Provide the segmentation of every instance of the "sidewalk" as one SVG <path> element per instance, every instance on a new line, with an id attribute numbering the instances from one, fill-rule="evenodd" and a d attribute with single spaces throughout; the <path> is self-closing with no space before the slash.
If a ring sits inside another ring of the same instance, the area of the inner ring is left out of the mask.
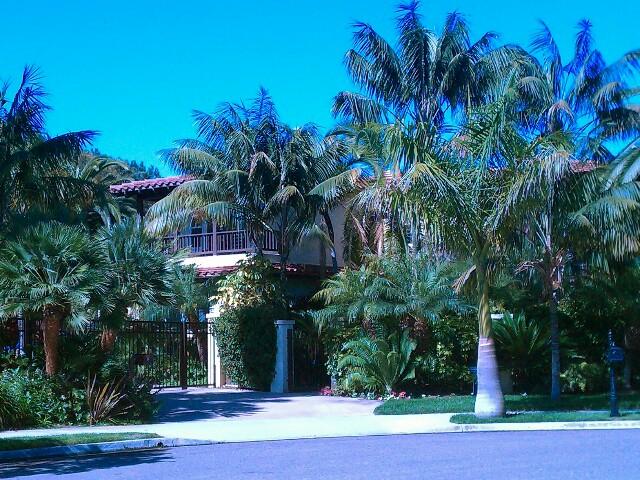
<path id="1" fill-rule="evenodd" d="M 0 438 L 98 432 L 141 432 L 154 433 L 166 438 L 220 442 L 243 442 L 313 438 L 413 434 L 502 431 L 604 429 L 640 429 L 640 421 L 614 421 L 474 424 L 462 425 L 450 423 L 451 414 L 394 415 L 386 416 L 373 416 L 373 410 L 381 402 L 349 398 L 294 394 L 279 395 L 266 393 L 205 389 L 193 389 L 188 391 L 169 390 L 160 394 L 163 405 L 154 424 L 139 425 L 85 427 L 70 427 L 0 432 Z"/>
<path id="2" fill-rule="evenodd" d="M 67 427 L 63 428 L 15 431 L 0 433 L 0 439 L 15 436 L 33 436 L 96 432 L 147 432 L 178 439 L 202 440 L 214 442 L 242 442 L 337 437 L 415 434 L 454 433 L 499 431 L 566 430 L 595 429 L 640 429 L 640 421 L 559 422 L 531 423 L 472 424 L 466 425 L 450 424 L 449 419 L 452 414 L 426 414 L 420 415 L 385 416 L 336 416 L 278 419 L 230 419 L 195 421 L 142 425 L 95 427 Z"/>

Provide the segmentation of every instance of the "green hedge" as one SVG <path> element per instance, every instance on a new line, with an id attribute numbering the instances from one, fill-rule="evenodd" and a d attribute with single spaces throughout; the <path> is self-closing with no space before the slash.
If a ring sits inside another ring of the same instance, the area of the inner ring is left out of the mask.
<path id="1" fill-rule="evenodd" d="M 274 373 L 276 349 L 276 328 L 273 322 L 281 315 L 281 311 L 265 305 L 251 307 L 241 307 L 228 310 L 214 321 L 214 329 L 225 374 L 236 382 L 240 387 L 261 390 L 269 390 Z"/>

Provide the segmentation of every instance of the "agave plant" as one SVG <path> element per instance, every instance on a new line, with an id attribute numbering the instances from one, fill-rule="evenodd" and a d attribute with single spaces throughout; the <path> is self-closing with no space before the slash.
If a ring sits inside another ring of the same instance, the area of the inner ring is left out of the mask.
<path id="1" fill-rule="evenodd" d="M 390 394 L 403 382 L 414 378 L 416 365 L 412 355 L 417 345 L 415 341 L 409 337 L 409 330 L 404 330 L 401 334 L 395 333 L 389 336 L 387 340 L 379 339 L 372 339 L 366 336 L 346 343 L 343 348 L 345 355 L 338 361 L 338 368 L 348 370 L 346 380 L 347 384 L 357 383 L 372 391 L 383 391 Z"/>

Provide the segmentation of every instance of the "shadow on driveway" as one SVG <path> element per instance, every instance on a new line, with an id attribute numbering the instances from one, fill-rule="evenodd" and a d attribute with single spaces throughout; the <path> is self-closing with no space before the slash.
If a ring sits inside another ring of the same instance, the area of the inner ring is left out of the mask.
<path id="1" fill-rule="evenodd" d="M 225 391 L 209 389 L 191 389 L 185 390 L 162 390 L 158 395 L 161 407 L 154 421 L 159 423 L 178 422 L 224 418 L 232 418 L 250 416 L 265 411 L 271 405 L 291 402 L 294 397 L 309 396 L 302 394 L 279 394 L 264 392 Z"/>
<path id="2" fill-rule="evenodd" d="M 113 454 L 85 456 L 54 459 L 30 460 L 4 464 L 0 463 L 0 478 L 8 478 L 25 477 L 37 475 L 65 475 L 93 471 L 100 477 L 100 470 L 106 470 L 117 467 L 140 465 L 161 462 L 174 461 L 170 451 L 165 449 L 150 450 Z"/>

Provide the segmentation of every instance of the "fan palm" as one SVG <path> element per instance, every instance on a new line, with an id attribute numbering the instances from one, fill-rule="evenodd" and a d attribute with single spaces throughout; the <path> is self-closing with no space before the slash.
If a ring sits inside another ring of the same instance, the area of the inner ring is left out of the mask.
<path id="1" fill-rule="evenodd" d="M 104 298 L 108 305 L 102 309 L 100 319 L 104 329 L 101 341 L 103 349 L 109 352 L 113 347 L 117 333 L 126 319 L 130 308 L 139 310 L 150 304 L 171 304 L 175 298 L 172 290 L 173 272 L 172 261 L 163 251 L 160 242 L 150 236 L 145 230 L 143 221 L 138 217 L 132 217 L 109 226 L 102 227 L 96 234 L 97 241 L 104 247 L 109 265 L 108 283 Z"/>
<path id="2" fill-rule="evenodd" d="M 107 286 L 107 260 L 100 244 L 90 237 L 83 228 L 66 226 L 55 222 L 40 224 L 25 231 L 14 241 L 7 241 L 0 252 L 0 316 L 4 317 L 26 313 L 41 314 L 47 375 L 53 375 L 59 370 L 58 337 L 63 324 L 73 329 L 81 329 L 88 321 L 90 309 L 96 305 L 97 298 L 105 294 Z"/>
<path id="3" fill-rule="evenodd" d="M 406 329 L 401 334 L 395 333 L 389 336 L 387 340 L 377 339 L 372 339 L 366 336 L 346 343 L 343 348 L 344 354 L 338 362 L 338 368 L 347 370 L 346 382 L 359 384 L 372 391 L 383 391 L 390 395 L 402 382 L 415 378 L 415 361 L 411 358 L 416 346 L 416 342 L 410 338 L 409 333 Z"/>
<path id="4" fill-rule="evenodd" d="M 51 208 L 57 204 L 72 204 L 79 200 L 88 198 L 92 193 L 92 184 L 70 177 L 67 172 L 73 161 L 92 140 L 96 132 L 88 131 L 72 132 L 50 138 L 45 129 L 45 114 L 49 108 L 44 102 L 45 92 L 41 84 L 38 70 L 32 67 L 25 67 L 21 81 L 13 97 L 9 96 L 9 84 L 5 83 L 0 90 L 0 229 L 5 230 L 11 226 L 10 220 L 17 216 L 23 216 L 33 207 L 44 209 Z"/>

